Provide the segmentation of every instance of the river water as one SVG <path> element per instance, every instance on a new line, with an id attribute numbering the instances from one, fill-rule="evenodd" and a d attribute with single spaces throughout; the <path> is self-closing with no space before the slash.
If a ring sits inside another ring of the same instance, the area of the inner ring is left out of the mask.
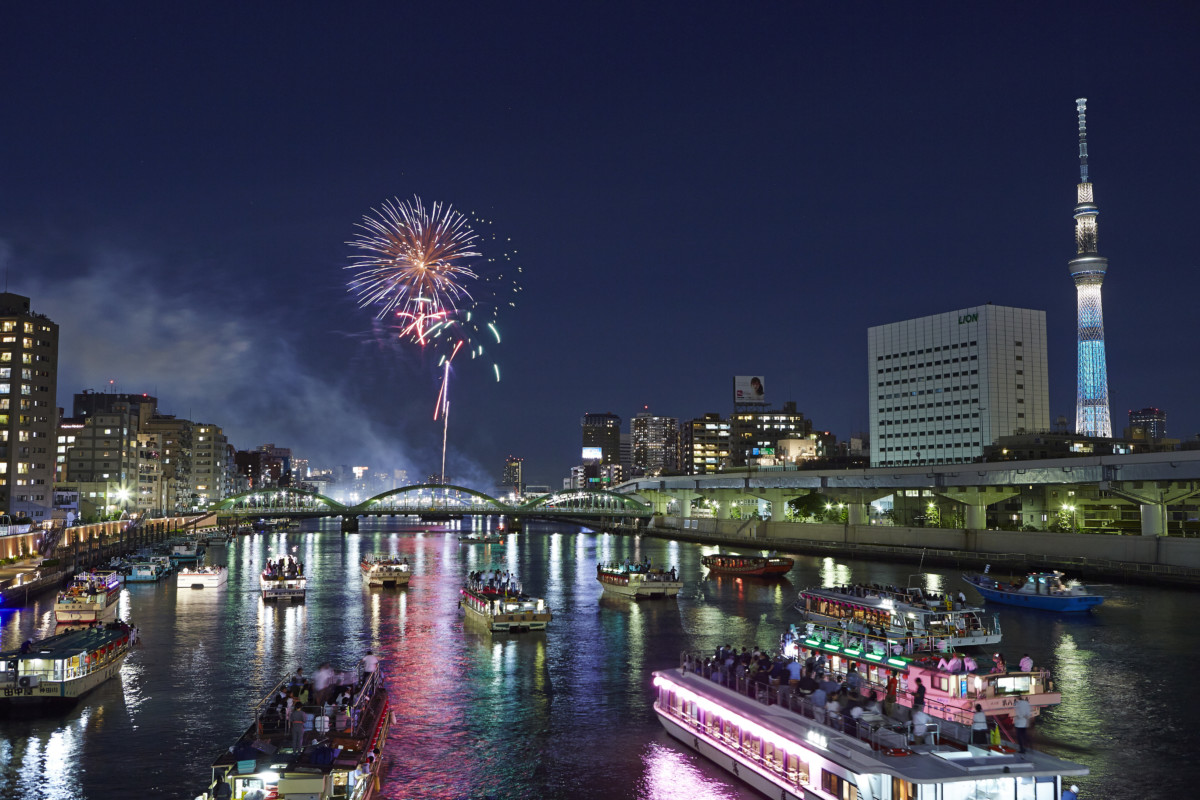
<path id="1" fill-rule="evenodd" d="M 173 582 L 129 585 L 122 593 L 119 613 L 139 626 L 143 642 L 126 660 L 119 680 L 109 680 L 68 712 L 27 720 L 0 717 L 0 798 L 59 800 L 126 798 L 194 798 L 206 785 L 210 764 L 251 722 L 252 708 L 270 687 L 301 664 L 309 673 L 323 660 L 350 669 L 370 648 L 382 657 L 397 717 L 388 745 L 389 765 L 382 795 L 389 798 L 641 798 L 645 800 L 728 800 L 760 797 L 732 776 L 678 746 L 663 732 L 652 711 L 651 671 L 677 665 L 681 650 L 712 651 L 719 645 L 776 647 L 780 633 L 799 617 L 791 608 L 800 587 L 860 582 L 906 585 L 914 565 L 801 556 L 785 580 L 707 578 L 699 560 L 714 547 L 535 524 L 503 546 L 461 545 L 454 529 L 424 530 L 386 519 L 364 523 L 360 534 L 341 535 L 334 522 L 290 532 L 244 537 L 209 552 L 209 561 L 230 566 L 229 585 L 216 590 L 177 590 Z M 1185 677 L 1200 649 L 1197 593 L 1169 588 L 1111 585 L 1104 606 L 1083 616 L 1000 608 L 1004 654 L 1011 665 L 1027 652 L 1054 676 L 1064 703 L 1044 713 L 1034 733 L 1035 746 L 1089 766 L 1092 774 L 1078 780 L 1082 800 L 1189 796 L 1199 783 L 1200 701 Z M 516 572 L 528 593 L 547 598 L 555 616 L 547 633 L 495 635 L 465 627 L 456 599 L 464 574 L 485 567 Z M 595 577 L 596 562 L 628 558 L 677 566 L 686 583 L 678 599 L 634 602 L 605 598 Z M 305 563 L 311 577 L 306 603 L 265 605 L 257 595 L 258 573 L 267 557 L 287 551 Z M 53 631 L 52 593 L 22 609 L 0 611 L 0 643 L 6 649 Z M 367 589 L 357 567 L 366 552 L 407 555 L 415 573 L 408 589 Z M 960 588 L 957 572 L 931 569 L 922 578 L 930 588 Z"/>

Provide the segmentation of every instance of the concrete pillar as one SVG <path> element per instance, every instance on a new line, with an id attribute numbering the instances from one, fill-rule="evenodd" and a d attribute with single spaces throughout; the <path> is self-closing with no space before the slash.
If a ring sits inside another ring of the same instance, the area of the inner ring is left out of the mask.
<path id="1" fill-rule="evenodd" d="M 672 489 L 667 492 L 671 498 L 678 502 L 680 518 L 689 519 L 692 515 L 691 503 L 701 495 L 690 489 Z"/>
<path id="2" fill-rule="evenodd" d="M 982 530 L 986 528 L 986 518 L 987 504 L 980 503 L 966 504 L 966 511 L 965 528 L 972 530 Z"/>
<path id="3" fill-rule="evenodd" d="M 938 491 L 939 495 L 965 506 L 965 528 L 972 530 L 986 530 L 986 519 L 987 507 L 992 504 L 1006 500 L 1020 494 L 1019 490 L 1003 487 L 954 487 Z"/>
<path id="4" fill-rule="evenodd" d="M 869 509 L 869 503 L 853 502 L 847 504 L 847 509 L 848 513 L 847 520 L 848 524 L 853 525 L 866 525 L 870 524 Z"/>
<path id="5" fill-rule="evenodd" d="M 1141 503 L 1140 508 L 1141 534 L 1145 536 L 1160 536 L 1165 535 L 1166 504 L 1161 503 Z"/>

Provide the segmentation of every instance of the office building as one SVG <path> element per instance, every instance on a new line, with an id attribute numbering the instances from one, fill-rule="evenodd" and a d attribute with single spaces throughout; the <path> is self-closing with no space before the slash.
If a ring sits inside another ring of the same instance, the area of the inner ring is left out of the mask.
<path id="1" fill-rule="evenodd" d="M 1153 441 L 1167 438 L 1166 421 L 1166 413 L 1159 408 L 1148 407 L 1138 410 L 1132 410 L 1128 411 L 1129 429 L 1127 433 L 1127 438 L 1145 439 Z"/>
<path id="2" fill-rule="evenodd" d="M 802 413 L 798 412 L 795 401 L 787 401 L 780 410 L 770 410 L 743 405 L 738 407 L 731 419 L 731 445 L 730 464 L 735 467 L 743 467 L 757 464 L 765 458 L 768 462 L 774 460 L 779 440 L 806 436 L 812 432 L 812 424 Z"/>
<path id="3" fill-rule="evenodd" d="M 983 449 L 1001 436 L 1049 430 L 1046 328 L 1045 311 L 987 305 L 873 327 L 868 330 L 868 353 L 871 466 L 895 466 L 971 462 L 983 456 Z"/>
<path id="4" fill-rule="evenodd" d="M 588 461 L 596 461 L 601 464 L 610 465 L 620 465 L 621 430 L 621 417 L 611 413 L 586 413 L 581 422 L 582 432 L 583 460 Z"/>
<path id="5" fill-rule="evenodd" d="M 707 413 L 702 418 L 690 420 L 681 427 L 681 448 L 684 471 L 690 475 L 702 475 L 720 472 L 728 467 L 731 453 L 731 423 L 716 413 Z"/>
<path id="6" fill-rule="evenodd" d="M 54 502 L 53 488 L 58 416 L 56 402 L 59 330 L 57 325 L 44 315 L 31 311 L 30 298 L 4 291 L 0 296 L 0 512 L 12 518 L 27 518 L 36 523 L 51 519 Z"/>
<path id="7" fill-rule="evenodd" d="M 523 460 L 522 458 L 511 455 L 507 457 L 501 479 L 501 486 L 505 490 L 519 496 L 523 493 L 524 486 L 523 477 Z"/>

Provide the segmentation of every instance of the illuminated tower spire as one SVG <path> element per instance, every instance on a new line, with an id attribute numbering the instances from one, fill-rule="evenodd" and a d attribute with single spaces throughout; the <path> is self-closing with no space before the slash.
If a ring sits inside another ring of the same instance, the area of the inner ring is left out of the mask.
<path id="1" fill-rule="evenodd" d="M 1077 204 L 1074 209 L 1077 256 L 1069 261 L 1069 268 L 1077 289 L 1078 369 L 1078 384 L 1076 418 L 1076 434 L 1112 438 L 1108 393 L 1101 288 L 1107 269 L 1107 260 L 1098 254 L 1097 208 L 1094 202 L 1093 187 L 1089 179 L 1086 131 L 1086 98 L 1079 98 L 1077 102 L 1081 182 L 1077 186 Z"/>

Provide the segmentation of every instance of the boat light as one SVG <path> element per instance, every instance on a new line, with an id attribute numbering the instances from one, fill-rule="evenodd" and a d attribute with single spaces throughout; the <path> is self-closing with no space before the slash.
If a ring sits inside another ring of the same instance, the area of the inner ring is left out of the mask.
<path id="1" fill-rule="evenodd" d="M 883 657 L 877 653 L 867 653 L 865 656 L 866 659 L 876 661 L 881 661 Z"/>
<path id="2" fill-rule="evenodd" d="M 904 661 L 894 658 L 888 658 L 886 663 L 900 667 L 906 666 Z"/>

